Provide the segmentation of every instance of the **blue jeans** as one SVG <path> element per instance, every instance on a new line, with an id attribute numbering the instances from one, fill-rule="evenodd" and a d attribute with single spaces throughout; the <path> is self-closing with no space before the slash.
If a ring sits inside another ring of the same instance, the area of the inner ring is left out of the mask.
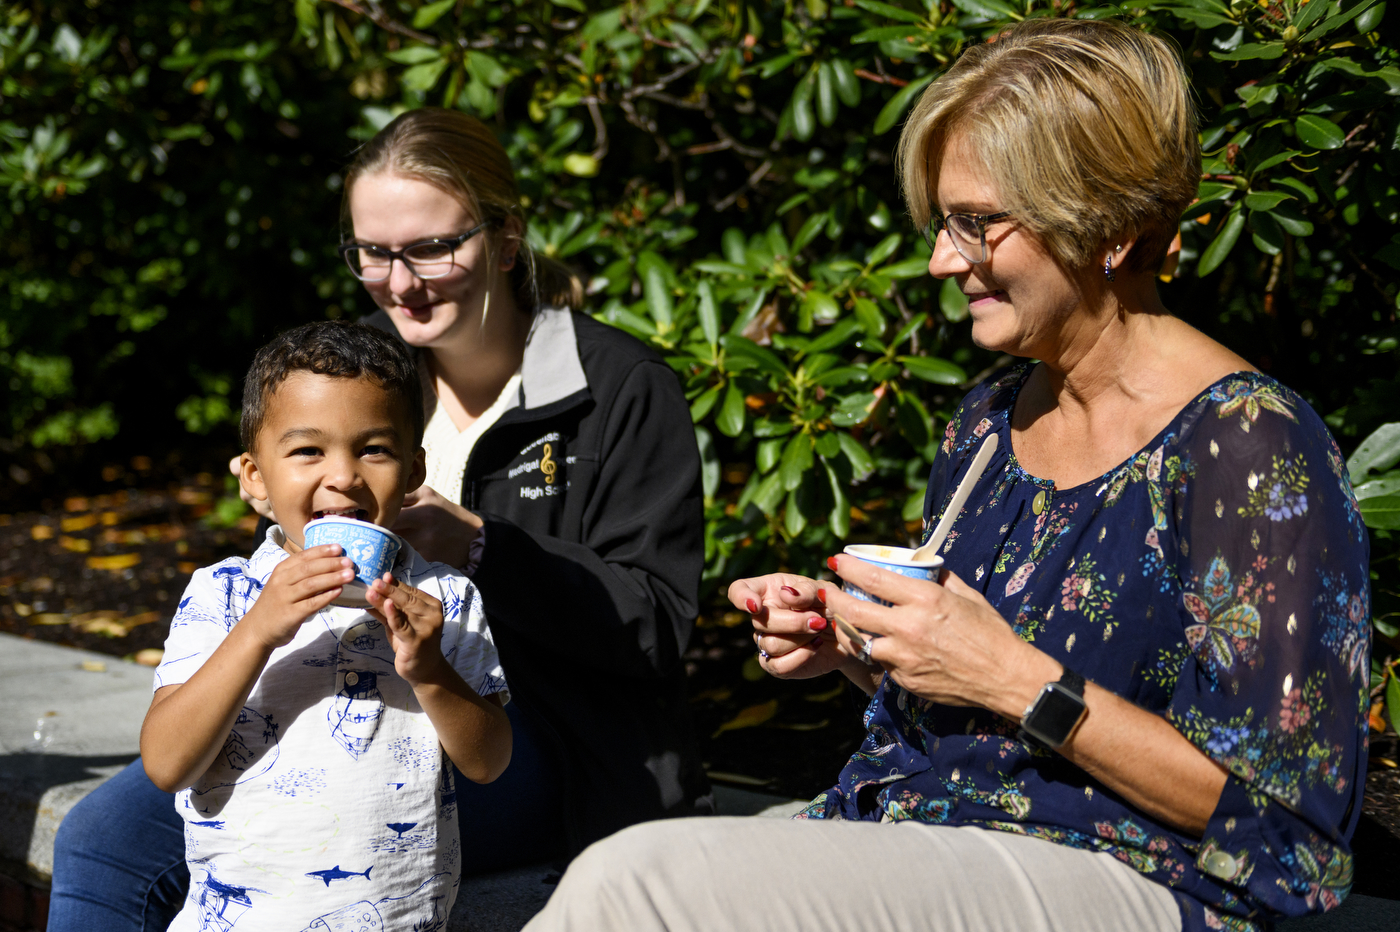
<path id="1" fill-rule="evenodd" d="M 173 796 L 152 785 L 138 759 L 77 804 L 64 819 L 56 838 L 47 932 L 164 932 L 183 905 L 190 880 L 184 857 L 183 821 L 176 812 Z M 513 728 L 513 760 L 503 775 L 492 784 L 478 785 L 456 774 L 463 877 L 564 856 L 566 848 L 558 767 L 544 740 L 512 703 L 506 706 Z"/>

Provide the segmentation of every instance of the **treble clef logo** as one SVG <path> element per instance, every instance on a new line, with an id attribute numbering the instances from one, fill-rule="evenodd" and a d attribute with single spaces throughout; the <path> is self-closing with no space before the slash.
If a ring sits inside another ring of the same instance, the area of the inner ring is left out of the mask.
<path id="1" fill-rule="evenodd" d="M 557 469 L 557 463 L 551 458 L 552 448 L 550 444 L 547 443 L 543 445 L 543 450 L 539 468 L 545 478 L 544 480 L 546 484 L 552 484 L 554 480 Z"/>

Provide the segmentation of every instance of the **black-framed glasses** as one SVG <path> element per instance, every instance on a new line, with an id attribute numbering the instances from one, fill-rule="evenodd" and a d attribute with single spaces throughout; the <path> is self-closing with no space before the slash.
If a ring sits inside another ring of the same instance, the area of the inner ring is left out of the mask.
<path id="1" fill-rule="evenodd" d="M 1006 211 L 985 215 L 962 213 L 952 213 L 945 216 L 935 212 L 931 213 L 929 221 L 922 232 L 931 251 L 935 250 L 938 235 L 946 227 L 956 251 L 970 264 L 984 263 L 987 257 L 986 228 L 989 224 L 1010 218 L 1013 212 Z"/>
<path id="2" fill-rule="evenodd" d="M 390 277 L 393 260 L 398 259 L 417 277 L 423 279 L 436 279 L 450 274 L 454 267 L 454 251 L 472 237 L 493 225 L 493 221 L 485 221 L 455 238 L 433 239 L 411 244 L 397 251 L 375 246 L 351 242 L 340 246 L 338 250 L 355 276 L 363 282 L 380 282 Z"/>

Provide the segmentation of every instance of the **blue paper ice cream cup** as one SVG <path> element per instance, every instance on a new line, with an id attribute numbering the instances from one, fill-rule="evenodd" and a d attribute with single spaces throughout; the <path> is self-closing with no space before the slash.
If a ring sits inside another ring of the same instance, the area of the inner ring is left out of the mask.
<path id="1" fill-rule="evenodd" d="M 944 561 L 942 557 L 937 556 L 924 560 L 913 560 L 914 550 L 910 548 L 897 547 L 869 544 L 847 545 L 843 552 L 870 564 L 906 577 L 936 581 Z M 892 603 L 872 595 L 849 581 L 843 581 L 843 590 L 854 598 L 887 606 Z"/>
<path id="2" fill-rule="evenodd" d="M 390 571 L 402 546 L 402 540 L 387 529 L 370 523 L 340 516 L 328 516 L 310 521 L 305 525 L 303 533 L 305 548 L 329 544 L 340 544 L 343 554 L 354 562 L 356 577 L 344 586 L 341 594 L 333 604 L 359 606 L 368 604 L 366 594 L 368 587 L 386 572 Z"/>

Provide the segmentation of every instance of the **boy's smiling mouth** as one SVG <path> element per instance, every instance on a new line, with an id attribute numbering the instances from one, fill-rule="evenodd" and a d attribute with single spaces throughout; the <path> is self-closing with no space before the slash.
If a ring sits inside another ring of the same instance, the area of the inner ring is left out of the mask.
<path id="1" fill-rule="evenodd" d="M 329 516 L 336 516 L 352 518 L 363 521 L 368 521 L 368 512 L 364 509 L 352 507 L 318 510 L 313 512 L 313 518 L 318 519 Z"/>

